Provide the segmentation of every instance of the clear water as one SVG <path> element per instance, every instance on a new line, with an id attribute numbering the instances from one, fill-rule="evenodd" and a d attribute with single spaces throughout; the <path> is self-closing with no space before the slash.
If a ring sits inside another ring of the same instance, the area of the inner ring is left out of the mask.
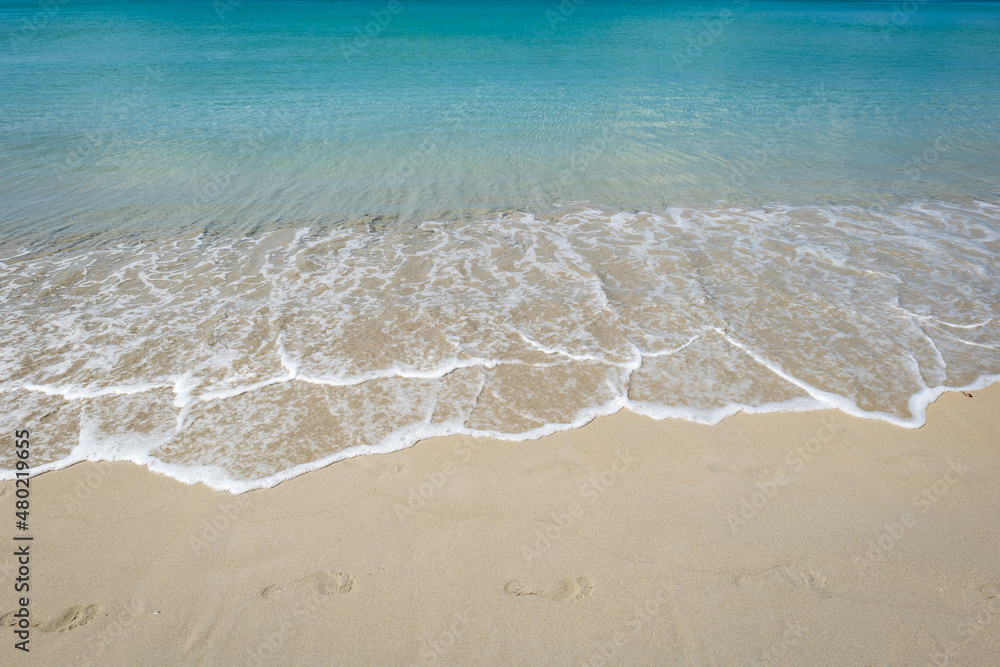
<path id="1" fill-rule="evenodd" d="M 1000 376 L 1000 3 L 471 1 L 236 0 L 0 2 L 0 295 L 5 327 L 0 389 L 8 421 L 53 423 L 46 459 L 52 467 L 84 458 L 133 459 L 187 480 L 235 490 L 268 484 L 344 456 L 396 448 L 437 433 L 466 432 L 518 438 L 534 436 L 625 407 L 656 416 L 715 421 L 736 410 L 836 408 L 913 427 L 943 388 L 979 386 Z M 279 446 L 291 434 L 309 436 L 294 452 Z"/>

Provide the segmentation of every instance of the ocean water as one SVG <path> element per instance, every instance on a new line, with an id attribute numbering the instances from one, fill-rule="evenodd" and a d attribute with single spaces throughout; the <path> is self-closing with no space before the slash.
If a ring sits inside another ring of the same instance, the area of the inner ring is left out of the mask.
<path id="1" fill-rule="evenodd" d="M 947 389 L 983 387 L 1000 376 L 1000 2 L 630 2 L 591 0 L 322 0 L 0 1 L 0 401 L 5 428 L 29 428 L 39 470 L 83 460 L 133 460 L 180 479 L 235 491 L 265 486 L 345 457 L 402 448 L 430 435 L 468 433 L 520 440 L 571 427 L 619 409 L 712 423 L 734 413 L 831 408 L 912 428 L 924 423 L 926 405 Z M 14 460 L 4 452 L 0 467 L 9 478 Z"/>

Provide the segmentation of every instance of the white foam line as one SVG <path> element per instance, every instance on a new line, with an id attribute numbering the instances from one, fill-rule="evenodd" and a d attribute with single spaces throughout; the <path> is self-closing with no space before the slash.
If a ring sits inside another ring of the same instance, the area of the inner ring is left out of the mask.
<path id="1" fill-rule="evenodd" d="M 913 379 L 920 385 L 927 389 L 927 385 L 923 378 L 919 362 L 909 350 L 905 350 L 905 354 L 910 362 L 912 375 Z"/>
<path id="2" fill-rule="evenodd" d="M 942 320 L 928 316 L 924 319 L 929 319 L 939 324 L 953 328 L 964 329 L 975 329 L 986 325 L 992 322 L 992 318 L 986 320 L 980 323 L 965 325 L 946 322 Z"/>
<path id="3" fill-rule="evenodd" d="M 992 322 L 994 318 L 990 318 L 980 323 L 966 325 L 950 323 L 931 316 L 914 313 L 901 306 L 898 297 L 889 305 L 904 312 L 913 320 L 918 320 L 926 322 L 932 322 L 939 325 L 951 328 L 964 329 L 968 330 L 982 327 Z M 949 335 L 948 332 L 942 332 L 955 340 L 972 345 L 979 345 L 962 340 Z M 988 349 L 996 349 L 991 346 L 985 345 Z"/>
<path id="4" fill-rule="evenodd" d="M 762 357 L 745 345 L 734 339 L 721 329 L 716 329 L 725 340 L 735 347 L 743 351 L 760 364 L 783 379 L 806 392 L 809 396 L 830 408 L 834 408 L 856 417 L 881 419 L 902 427 L 913 429 L 923 425 L 923 418 L 911 410 L 914 415 L 913 419 L 907 420 L 879 411 L 866 412 L 858 407 L 853 401 L 834 393 L 825 391 L 811 385 L 789 374 L 778 364 Z"/>
<path id="5" fill-rule="evenodd" d="M 278 384 L 284 384 L 296 380 L 300 380 L 304 378 L 288 376 L 278 376 L 247 385 L 240 386 L 229 389 L 222 389 L 205 392 L 194 397 L 197 402 L 205 403 L 232 398 Z"/>
<path id="6" fill-rule="evenodd" d="M 574 361 L 589 362 L 608 363 L 612 365 L 621 365 L 619 364 L 612 364 L 599 357 L 588 355 L 579 355 L 560 348 L 546 346 L 523 333 L 519 328 L 511 326 L 510 328 L 520 336 L 529 346 L 546 354 L 563 356 Z"/>
<path id="7" fill-rule="evenodd" d="M 917 328 L 926 339 L 933 351 L 942 371 L 946 371 L 947 367 L 947 363 L 934 340 L 923 328 L 918 326 Z"/>
<path id="8" fill-rule="evenodd" d="M 969 391 L 981 389 L 1000 380 L 1000 375 L 984 375 L 968 385 L 960 386 L 951 386 L 939 385 L 935 387 L 929 387 L 920 379 L 925 388 L 911 395 L 908 401 L 908 408 L 913 417 L 909 419 L 904 419 L 894 415 L 880 411 L 865 411 L 847 398 L 814 387 L 785 372 L 779 365 L 765 359 L 723 331 L 717 331 L 731 344 L 740 349 L 780 377 L 800 388 L 813 398 L 829 407 L 834 408 L 857 418 L 882 420 L 907 429 L 915 429 L 923 426 L 926 421 L 926 408 L 944 393 L 948 391 Z"/>
<path id="9" fill-rule="evenodd" d="M 25 385 L 23 389 L 42 392 L 48 395 L 59 396 L 69 401 L 100 396 L 133 394 L 163 388 L 172 388 L 175 394 L 174 404 L 186 414 L 195 403 L 205 403 L 232 398 L 274 385 L 297 381 L 309 384 L 337 387 L 350 387 L 377 380 L 398 379 L 439 379 L 459 369 L 479 367 L 488 370 L 504 364 L 525 365 L 520 361 L 500 361 L 478 358 L 466 360 L 453 360 L 453 363 L 425 371 L 411 371 L 395 367 L 354 376 L 332 378 L 304 375 L 297 372 L 265 379 L 251 384 L 194 394 L 193 389 L 201 382 L 190 372 L 184 373 L 173 385 L 151 383 L 124 388 L 111 388 L 86 392 L 82 390 L 49 387 L 38 385 Z M 597 360 L 593 360 L 612 367 L 629 368 L 629 364 L 619 364 Z M 551 367 L 559 364 L 529 364 L 535 367 Z M 18 391 L 18 387 L 8 387 L 1 391 L 8 392 Z M 178 416 L 178 425 L 183 420 L 183 416 Z M 289 361 L 294 368 L 297 362 Z"/>
<path id="10" fill-rule="evenodd" d="M 968 341 L 949 334 L 946 332 L 942 332 L 944 336 L 945 336 L 955 341 L 966 345 L 988 349 L 995 350 L 1000 348 L 1000 346 L 991 345 L 982 343 L 977 343 L 972 341 Z"/>
<path id="11" fill-rule="evenodd" d="M 687 341 L 678 347 L 673 349 L 654 352 L 639 352 L 643 358 L 648 357 L 652 357 L 669 356 L 680 352 L 689 347 L 702 337 L 700 334 L 695 334 Z"/>
<path id="12" fill-rule="evenodd" d="M 930 346 L 940 367 L 944 371 L 947 367 L 947 363 L 933 339 L 917 321 L 919 319 L 907 310 L 897 305 L 894 306 L 907 314 L 911 327 L 915 328 L 919 333 L 927 342 Z M 919 362 L 910 355 L 917 367 L 919 376 Z"/>
<path id="13" fill-rule="evenodd" d="M 299 375 L 296 379 L 305 382 L 337 387 L 355 386 L 373 380 L 396 379 L 439 379 L 452 372 L 464 368 L 481 367 L 485 369 L 491 369 L 503 363 L 514 363 L 481 358 L 472 358 L 467 360 L 452 359 L 450 363 L 425 371 L 413 371 L 394 366 L 381 371 L 374 371 L 357 375 L 344 377 L 331 377 Z"/>
<path id="14" fill-rule="evenodd" d="M 708 425 L 715 425 L 727 418 L 741 412 L 749 414 L 764 414 L 776 412 L 805 412 L 832 409 L 828 405 L 811 398 L 799 397 L 785 401 L 771 402 L 756 406 L 740 403 L 732 403 L 716 408 L 697 408 L 683 405 L 665 406 L 654 403 L 641 401 L 630 401 L 627 407 L 630 411 L 659 420 L 678 419 Z"/>
<path id="15" fill-rule="evenodd" d="M 210 391 L 194 396 L 193 400 L 200 402 L 209 402 L 231 398 L 273 385 L 297 381 L 310 384 L 337 387 L 348 387 L 360 385 L 370 381 L 392 379 L 439 379 L 456 370 L 464 368 L 481 367 L 485 369 L 491 369 L 502 363 L 518 363 L 516 362 L 501 362 L 485 359 L 472 359 L 460 361 L 455 360 L 450 364 L 426 371 L 411 371 L 394 367 L 383 370 L 353 376 L 328 378 L 328 377 L 304 375 L 299 372 L 291 373 L 262 380 L 252 384 Z M 298 363 L 289 357 L 287 367 L 283 361 L 285 369 L 298 369 Z"/>
<path id="16" fill-rule="evenodd" d="M 353 446 L 313 461 L 256 480 L 236 480 L 218 465 L 194 466 L 165 463 L 149 454 L 154 447 L 144 447 L 144 451 L 128 451 L 122 447 L 114 447 L 115 451 L 98 451 L 82 440 L 66 458 L 36 467 L 33 475 L 64 468 L 83 461 L 123 461 L 145 466 L 153 472 L 166 475 L 187 484 L 203 484 L 212 489 L 237 494 L 257 489 L 269 488 L 305 473 L 322 468 L 339 461 L 364 455 L 386 453 L 401 450 L 428 438 L 452 435 L 465 435 L 509 441 L 526 441 L 582 427 L 597 417 L 613 414 L 624 409 L 656 419 L 678 418 L 698 423 L 715 424 L 739 412 L 758 414 L 774 412 L 804 412 L 831 408 L 824 400 L 801 398 L 755 406 L 736 403 L 713 409 L 665 406 L 629 400 L 620 396 L 600 406 L 581 410 L 571 422 L 545 425 L 527 432 L 515 434 L 468 428 L 454 421 L 431 425 L 421 421 L 404 427 L 391 434 L 378 444 Z M 989 375 L 962 387 L 940 387 L 924 390 L 913 398 L 925 399 L 932 395 L 934 400 L 946 391 L 972 391 L 981 389 L 1000 381 L 1000 375 Z M 15 478 L 14 470 L 0 470 L 0 480 L 5 481 Z M 864 417 L 875 416 L 865 412 Z"/>
<path id="17" fill-rule="evenodd" d="M 135 385 L 121 386 L 115 386 L 98 389 L 91 389 L 81 388 L 70 385 L 51 386 L 29 383 L 22 386 L 24 390 L 37 392 L 52 396 L 57 396 L 69 401 L 84 399 L 89 399 L 112 395 L 129 395 L 141 393 L 157 389 L 171 388 L 171 384 L 141 383 Z"/>
<path id="18" fill-rule="evenodd" d="M 192 470 L 183 467 L 179 470 L 167 472 L 164 468 L 177 468 L 152 459 L 151 465 L 146 466 L 155 472 L 162 472 L 189 484 L 202 483 L 216 490 L 240 493 L 256 489 L 267 488 L 310 471 L 322 468 L 339 461 L 364 455 L 388 453 L 406 448 L 428 438 L 453 435 L 464 435 L 510 441 L 532 440 L 558 432 L 571 430 L 582 427 L 597 417 L 615 413 L 626 406 L 626 400 L 619 396 L 600 407 L 581 410 L 571 422 L 562 424 L 547 424 L 527 432 L 515 434 L 468 428 L 454 421 L 434 425 L 416 424 L 401 428 L 388 436 L 380 443 L 373 445 L 356 445 L 309 463 L 300 465 L 257 480 L 235 480 L 219 468 L 217 476 L 192 475 Z"/>

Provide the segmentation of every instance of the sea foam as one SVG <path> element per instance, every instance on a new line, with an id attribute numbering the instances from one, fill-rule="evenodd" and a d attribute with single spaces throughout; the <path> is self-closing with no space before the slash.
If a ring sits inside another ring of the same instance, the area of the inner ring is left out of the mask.
<path id="1" fill-rule="evenodd" d="M 0 302 L 9 333 L 0 361 L 6 426 L 31 429 L 38 472 L 86 460 L 129 460 L 184 481 L 236 492 L 265 487 L 344 458 L 399 449 L 434 435 L 464 434 L 521 440 L 581 426 L 596 417 L 625 409 L 659 419 L 678 418 L 711 424 L 737 413 L 833 409 L 910 428 L 923 424 L 927 405 L 948 389 L 977 389 L 1000 378 L 997 258 L 1000 247 L 1000 204 L 982 200 L 969 204 L 925 202 L 888 209 L 782 206 L 754 209 L 725 206 L 632 212 L 587 205 L 564 206 L 547 217 L 506 211 L 485 218 L 378 226 L 300 227 L 235 238 L 208 236 L 82 248 L 10 249 L 0 263 Z M 2 460 L 3 478 L 12 477 L 13 460 Z"/>

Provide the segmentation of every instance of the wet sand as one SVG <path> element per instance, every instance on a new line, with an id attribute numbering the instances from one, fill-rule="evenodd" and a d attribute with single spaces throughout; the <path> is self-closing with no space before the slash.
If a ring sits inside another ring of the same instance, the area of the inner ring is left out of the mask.
<path id="1" fill-rule="evenodd" d="M 1 660 L 40 665 L 209 664 L 597 664 L 986 665 L 1000 655 L 1000 461 L 1000 385 L 966 395 L 950 392 L 929 407 L 927 425 L 915 431 L 831 411 L 733 416 L 714 426 L 654 420 L 624 412 L 534 441 L 505 442 L 459 436 L 432 439 L 395 453 L 345 460 L 267 489 L 237 496 L 179 482 L 130 463 L 81 463 L 31 480 L 31 653 L 15 652 L 13 631 L 5 628 Z M 14 486 L 2 483 L 1 615 L 14 611 Z"/>

